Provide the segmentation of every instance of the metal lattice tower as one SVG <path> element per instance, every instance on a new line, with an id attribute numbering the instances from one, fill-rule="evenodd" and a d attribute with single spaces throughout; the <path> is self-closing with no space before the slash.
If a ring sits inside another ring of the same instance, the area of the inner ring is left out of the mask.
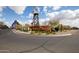
<path id="1" fill-rule="evenodd" d="M 33 13 L 33 17 L 32 26 L 39 26 L 39 17 L 38 8 L 34 7 Z"/>

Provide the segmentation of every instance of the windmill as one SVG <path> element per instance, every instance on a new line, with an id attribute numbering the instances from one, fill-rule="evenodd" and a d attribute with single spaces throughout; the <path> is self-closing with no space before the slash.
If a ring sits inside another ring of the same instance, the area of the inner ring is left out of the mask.
<path id="1" fill-rule="evenodd" d="M 39 15 L 38 8 L 36 7 L 34 7 L 33 12 L 33 19 L 31 20 L 33 20 L 31 24 L 33 25 L 31 26 L 39 26 Z"/>

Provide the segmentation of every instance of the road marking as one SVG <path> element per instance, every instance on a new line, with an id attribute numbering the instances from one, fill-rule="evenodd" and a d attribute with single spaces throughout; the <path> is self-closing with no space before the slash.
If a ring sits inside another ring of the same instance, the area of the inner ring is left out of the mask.
<path id="1" fill-rule="evenodd" d="M 69 36 L 73 34 L 62 34 L 60 35 L 51 35 L 54 36 Z"/>

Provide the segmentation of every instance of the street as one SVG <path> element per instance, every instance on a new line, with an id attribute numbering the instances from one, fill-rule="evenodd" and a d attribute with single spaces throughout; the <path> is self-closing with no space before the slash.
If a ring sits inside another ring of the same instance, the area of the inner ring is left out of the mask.
<path id="1" fill-rule="evenodd" d="M 68 36 L 61 36 L 55 37 L 51 36 L 47 37 L 49 36 L 39 36 L 26 34 L 20 33 L 14 33 L 13 31 L 9 30 L 0 30 L 0 53 L 79 53 L 79 30 L 72 35 Z"/>

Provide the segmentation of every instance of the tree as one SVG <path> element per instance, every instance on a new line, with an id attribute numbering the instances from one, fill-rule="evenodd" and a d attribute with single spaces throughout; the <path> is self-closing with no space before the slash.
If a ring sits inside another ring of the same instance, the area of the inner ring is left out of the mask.
<path id="1" fill-rule="evenodd" d="M 51 26 L 51 30 L 56 31 L 60 30 L 59 29 L 59 20 L 50 20 L 49 22 L 49 26 Z"/>
<path id="2" fill-rule="evenodd" d="M 16 24 L 16 30 L 22 30 L 22 25 L 20 24 Z"/>
<path id="3" fill-rule="evenodd" d="M 3 23 L 5 22 L 0 22 L 0 29 L 8 29 L 8 26 Z"/>
<path id="4" fill-rule="evenodd" d="M 2 22 L 0 22 L 0 26 L 4 25 L 4 23 Z"/>
<path id="5" fill-rule="evenodd" d="M 74 30 L 78 30 L 79 28 L 77 27 L 73 27 L 70 29 Z"/>
<path id="6" fill-rule="evenodd" d="M 29 25 L 27 24 L 26 23 L 23 27 L 23 31 L 28 31 L 29 29 Z"/>
<path id="7" fill-rule="evenodd" d="M 71 27 L 68 25 L 63 25 L 63 29 L 66 30 L 71 30 Z"/>
<path id="8" fill-rule="evenodd" d="M 50 22 L 49 20 L 49 25 L 56 27 L 58 24 L 59 26 L 59 20 L 51 20 Z"/>
<path id="9" fill-rule="evenodd" d="M 44 25 L 48 25 L 48 21 L 45 21 L 41 24 Z"/>

